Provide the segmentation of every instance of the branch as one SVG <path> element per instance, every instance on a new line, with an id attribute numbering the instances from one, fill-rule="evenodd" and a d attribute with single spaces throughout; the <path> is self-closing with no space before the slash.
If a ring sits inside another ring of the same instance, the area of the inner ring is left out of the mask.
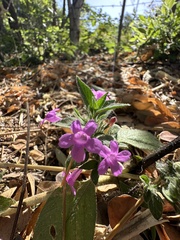
<path id="1" fill-rule="evenodd" d="M 175 139 L 164 146 L 160 148 L 155 152 L 151 154 L 146 157 L 141 161 L 134 167 L 130 170 L 131 173 L 135 173 L 140 174 L 148 167 L 152 164 L 154 163 L 161 158 L 170 153 L 178 148 L 180 148 L 180 136 L 176 138 Z"/>

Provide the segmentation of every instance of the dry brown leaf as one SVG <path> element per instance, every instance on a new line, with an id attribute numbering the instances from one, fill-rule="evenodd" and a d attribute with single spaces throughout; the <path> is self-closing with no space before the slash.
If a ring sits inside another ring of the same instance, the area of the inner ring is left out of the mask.
<path id="1" fill-rule="evenodd" d="M 159 126 L 168 127 L 180 129 L 180 123 L 176 121 L 168 121 L 170 122 L 165 122 L 161 123 L 161 125 Z"/>
<path id="2" fill-rule="evenodd" d="M 54 190 L 62 184 L 60 182 L 50 181 L 43 181 L 39 183 L 37 187 L 37 193 L 39 193 L 47 191 L 52 191 Z"/>
<path id="3" fill-rule="evenodd" d="M 154 126 L 161 123 L 168 120 L 167 119 L 167 118 L 159 112 L 161 114 L 157 114 L 158 112 L 158 111 L 151 109 L 151 113 L 155 113 L 154 117 L 153 115 L 149 116 L 146 117 L 144 123 L 149 126 Z"/>
<path id="4" fill-rule="evenodd" d="M 26 140 L 24 139 L 18 139 L 10 146 L 14 147 L 12 148 L 16 150 L 21 150 L 26 148 Z"/>
<path id="5" fill-rule="evenodd" d="M 177 229 L 175 228 L 168 223 L 163 223 L 163 224 L 156 226 L 156 228 L 158 235 L 160 239 L 161 240 L 178 240 L 180 239 L 180 235 L 179 231 L 175 230 Z"/>
<path id="6" fill-rule="evenodd" d="M 175 210 L 173 206 L 164 198 L 163 201 L 163 213 L 166 213 L 175 212 Z"/>
<path id="7" fill-rule="evenodd" d="M 27 176 L 28 179 L 30 184 L 31 190 L 31 195 L 34 196 L 35 194 L 35 180 L 34 176 L 30 173 L 28 173 Z"/>
<path id="8" fill-rule="evenodd" d="M 36 161 L 43 161 L 44 159 L 44 154 L 40 151 L 36 149 L 32 150 L 29 152 L 29 153 L 32 158 Z"/>
<path id="9" fill-rule="evenodd" d="M 148 61 L 154 54 L 154 49 L 150 49 L 146 50 L 146 53 L 142 54 L 141 53 L 140 60 L 144 62 L 144 61 Z"/>
<path id="10" fill-rule="evenodd" d="M 115 197 L 109 201 L 108 206 L 108 211 L 109 221 L 112 228 L 116 227 L 115 226 L 129 210 L 134 206 L 137 201 L 138 200 L 134 198 L 129 195 L 125 194 L 122 195 L 117 197 Z"/>
<path id="11" fill-rule="evenodd" d="M 135 94 L 132 102 L 133 107 L 134 107 L 138 110 L 146 110 L 152 108 L 154 108 L 154 106 L 152 102 L 152 98 L 150 98 L 147 96 L 142 95 L 138 94 Z"/>
<path id="12" fill-rule="evenodd" d="M 15 219 L 15 214 L 12 215 L 7 217 L 0 217 L 0 239 L 3 240 L 9 240 L 10 238 L 11 232 Z M 25 227 L 28 224 L 31 213 L 31 209 L 29 208 L 27 209 L 26 209 L 22 212 L 21 212 L 19 217 L 18 220 L 17 228 L 20 233 Z"/>
<path id="13" fill-rule="evenodd" d="M 101 193 L 105 193 L 109 191 L 110 190 L 114 190 L 118 189 L 117 184 L 105 184 L 101 186 L 99 186 L 97 187 L 97 191 Z"/>
<path id="14" fill-rule="evenodd" d="M 172 141 L 177 137 L 179 136 L 173 134 L 168 131 L 162 131 L 159 135 L 159 139 L 165 141 L 170 142 Z"/>
<path id="15" fill-rule="evenodd" d="M 137 85 L 139 88 L 139 86 L 146 87 L 144 86 L 148 87 L 148 84 L 140 79 L 141 78 L 135 77 L 130 77 L 132 78 L 128 78 L 130 79 L 128 80 L 130 84 L 134 85 Z M 127 87 L 130 88 L 131 88 L 131 86 L 131 85 Z"/>
<path id="16" fill-rule="evenodd" d="M 12 105 L 7 109 L 7 113 L 11 113 L 20 109 L 21 108 L 19 104 L 19 106 L 15 104 Z"/>
<path id="17" fill-rule="evenodd" d="M 159 99 L 156 98 L 155 100 L 158 107 L 161 112 L 165 115 L 173 119 L 175 119 L 173 115 L 170 110 L 166 107 L 166 105 L 162 103 Z"/>
<path id="18" fill-rule="evenodd" d="M 22 235 L 23 237 L 24 240 L 26 236 L 26 239 L 28 235 L 29 236 L 33 230 L 35 226 L 40 213 L 41 213 L 42 210 L 46 202 L 44 202 L 40 204 L 36 209 L 31 216 L 30 220 L 29 220 L 27 225 L 23 231 Z"/>
<path id="19" fill-rule="evenodd" d="M 1 196 L 8 198 L 11 198 L 15 191 L 16 191 L 17 187 L 13 187 L 11 188 L 10 188 L 2 193 Z"/>

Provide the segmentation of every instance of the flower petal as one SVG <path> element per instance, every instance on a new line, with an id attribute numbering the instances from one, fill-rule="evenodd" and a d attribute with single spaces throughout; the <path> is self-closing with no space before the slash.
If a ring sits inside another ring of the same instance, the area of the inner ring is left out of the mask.
<path id="1" fill-rule="evenodd" d="M 82 169 L 77 169 L 73 171 L 67 175 L 66 180 L 68 184 L 68 185 L 73 186 L 75 182 L 81 173 L 82 171 Z"/>
<path id="2" fill-rule="evenodd" d="M 129 160 L 131 155 L 131 154 L 128 150 L 124 150 L 118 153 L 116 159 L 118 160 L 116 161 L 124 162 Z"/>
<path id="3" fill-rule="evenodd" d="M 90 139 L 89 139 L 85 146 L 86 150 L 92 153 L 94 153 L 99 154 L 101 150 L 103 145 L 102 146 L 102 142 L 98 139 L 96 138 L 92 138 Z"/>
<path id="4" fill-rule="evenodd" d="M 83 160 L 84 162 L 85 156 L 84 147 L 77 145 L 73 145 L 73 147 L 71 153 L 73 159 L 78 163 L 82 162 Z"/>
<path id="5" fill-rule="evenodd" d="M 105 91 L 97 90 L 97 91 L 93 89 L 91 89 L 92 92 L 96 100 L 97 100 L 102 97 L 102 96 L 106 94 L 106 92 Z M 107 100 L 110 98 L 108 97 L 105 99 Z"/>
<path id="6" fill-rule="evenodd" d="M 108 168 L 107 162 L 104 158 L 100 163 L 98 167 L 98 171 L 99 175 L 102 175 L 106 173 Z"/>
<path id="7" fill-rule="evenodd" d="M 112 163 L 110 167 L 112 172 L 114 176 L 117 176 L 121 174 L 123 170 L 124 169 L 122 164 L 119 163 L 114 161 L 113 164 Z"/>
<path id="8" fill-rule="evenodd" d="M 59 145 L 58 143 L 59 147 L 64 148 L 68 148 L 73 145 L 73 134 L 68 133 L 63 135 L 59 138 Z"/>
<path id="9" fill-rule="evenodd" d="M 76 133 L 82 130 L 81 124 L 79 120 L 74 120 L 76 121 L 73 121 L 71 125 L 71 129 L 73 133 Z"/>
<path id="10" fill-rule="evenodd" d="M 110 148 L 113 153 L 118 153 L 119 147 L 117 142 L 112 140 L 111 142 L 110 140 Z"/>
<path id="11" fill-rule="evenodd" d="M 99 154 L 101 157 L 106 158 L 107 155 L 110 154 L 111 150 L 105 145 L 102 145 L 101 150 Z"/>
<path id="12" fill-rule="evenodd" d="M 83 130 L 87 135 L 91 136 L 93 133 L 94 135 L 94 133 L 96 130 L 98 126 L 96 122 L 93 120 L 89 120 L 91 121 L 87 122 Z"/>
<path id="13" fill-rule="evenodd" d="M 45 121 L 46 120 L 53 123 L 54 122 L 60 121 L 62 119 L 56 115 L 56 111 L 60 110 L 58 108 L 53 110 L 52 110 L 47 113 L 45 117 L 40 123 L 42 125 Z"/>

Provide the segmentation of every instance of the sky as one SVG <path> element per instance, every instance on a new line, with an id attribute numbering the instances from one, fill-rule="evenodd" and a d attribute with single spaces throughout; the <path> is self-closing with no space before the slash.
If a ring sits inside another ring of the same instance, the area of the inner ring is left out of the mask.
<path id="1" fill-rule="evenodd" d="M 95 9 L 97 9 L 102 8 L 103 12 L 105 12 L 111 16 L 113 18 L 117 18 L 119 19 L 121 12 L 123 0 L 85 0 L 85 2 L 89 4 L 91 7 L 95 7 Z M 137 13 L 140 14 L 146 13 L 144 12 L 152 7 L 152 6 L 159 5 L 161 4 L 162 0 L 126 0 L 125 14 L 126 13 L 133 13 L 133 8 L 137 9 Z M 57 0 L 59 6 L 62 6 L 63 0 Z M 138 7 L 137 6 L 137 2 L 138 4 L 139 2 Z"/>

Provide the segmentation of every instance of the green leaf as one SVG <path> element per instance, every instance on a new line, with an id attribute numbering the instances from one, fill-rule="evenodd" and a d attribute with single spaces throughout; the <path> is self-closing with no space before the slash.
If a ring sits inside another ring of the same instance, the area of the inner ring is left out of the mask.
<path id="1" fill-rule="evenodd" d="M 141 181 L 146 185 L 149 185 L 150 181 L 150 180 L 147 175 L 144 174 L 140 176 Z"/>
<path id="2" fill-rule="evenodd" d="M 118 131 L 117 135 L 117 139 L 118 143 L 125 143 L 131 145 L 140 149 L 152 151 L 157 150 L 161 145 L 161 144 L 156 137 L 152 134 L 146 131 L 141 130 L 133 129 L 123 127 Z"/>
<path id="3" fill-rule="evenodd" d="M 171 202 L 177 211 L 180 212 L 180 201 L 179 203 L 180 195 L 180 179 L 176 177 L 170 177 L 168 182 L 167 182 L 165 186 L 162 187 L 162 192 L 166 199 Z"/>
<path id="4" fill-rule="evenodd" d="M 67 158 L 65 154 L 58 148 L 55 148 L 55 154 L 58 161 L 64 168 L 66 163 L 66 158 Z"/>
<path id="5" fill-rule="evenodd" d="M 77 83 L 78 89 L 85 104 L 88 109 L 90 105 L 91 108 L 95 107 L 94 106 L 95 101 L 96 101 L 94 96 L 91 90 L 81 79 L 77 77 Z"/>
<path id="6" fill-rule="evenodd" d="M 82 187 L 77 191 L 77 194 L 73 201 L 71 208 L 68 209 L 70 210 L 67 216 L 66 235 L 66 239 L 71 240 L 92 240 L 94 236 L 95 225 L 96 217 L 96 204 L 95 187 L 91 180 L 88 181 L 83 183 Z"/>
<path id="7" fill-rule="evenodd" d="M 96 213 L 95 188 L 93 183 L 89 180 L 90 181 L 83 182 L 81 187 L 79 188 L 75 197 L 73 195 L 71 191 L 67 185 L 66 198 L 66 228 L 65 232 L 66 236 L 66 239 L 71 240 L 85 240 L 83 239 L 91 240 L 93 239 L 95 224 L 96 217 Z M 62 240 L 62 235 L 63 231 L 62 220 L 63 200 L 62 195 L 62 188 L 57 188 L 51 195 L 48 199 L 42 211 L 41 212 L 38 220 L 35 227 L 33 240 L 51 240 L 55 239 Z"/>
<path id="8" fill-rule="evenodd" d="M 109 93 L 106 93 L 106 94 L 102 96 L 102 97 L 97 100 L 96 99 L 94 106 L 95 104 L 94 109 L 96 110 L 101 108 L 104 104 L 106 100 L 107 94 Z"/>
<path id="9" fill-rule="evenodd" d="M 3 197 L 4 196 L 0 196 L 0 213 L 2 213 L 6 210 L 13 204 L 16 202 L 13 200 L 14 199 Z"/>
<path id="10" fill-rule="evenodd" d="M 81 166 L 78 168 L 83 169 L 90 170 L 96 168 L 97 170 L 98 162 L 95 160 L 91 160 L 86 162 Z"/>
<path id="11" fill-rule="evenodd" d="M 173 8 L 172 7 L 176 4 L 176 1 L 174 0 L 165 0 L 165 2 L 164 2 L 166 6 L 167 6 L 169 10 Z"/>
<path id="12" fill-rule="evenodd" d="M 120 104 L 116 103 L 118 104 L 111 104 L 105 107 L 103 107 L 95 112 L 97 113 L 95 114 L 101 114 L 107 111 L 116 109 L 130 106 L 130 104 L 122 104 L 124 103 Z"/>
<path id="13" fill-rule="evenodd" d="M 157 194 L 152 193 L 150 197 L 150 201 L 148 202 L 148 206 L 151 212 L 154 217 L 154 218 L 158 220 L 162 215 L 163 209 L 163 202 L 160 196 Z"/>
<path id="14" fill-rule="evenodd" d="M 146 30 L 144 28 L 140 27 L 138 28 L 139 32 L 140 32 L 144 34 L 146 34 Z"/>
<path id="15" fill-rule="evenodd" d="M 94 168 L 91 173 L 91 179 L 95 186 L 98 182 L 99 177 L 98 170 L 96 168 Z"/>
<path id="16" fill-rule="evenodd" d="M 63 118 L 61 121 L 53 123 L 53 125 L 64 128 L 70 128 L 71 124 L 74 120 L 77 120 L 77 118 L 72 117 L 68 116 L 70 117 Z"/>

